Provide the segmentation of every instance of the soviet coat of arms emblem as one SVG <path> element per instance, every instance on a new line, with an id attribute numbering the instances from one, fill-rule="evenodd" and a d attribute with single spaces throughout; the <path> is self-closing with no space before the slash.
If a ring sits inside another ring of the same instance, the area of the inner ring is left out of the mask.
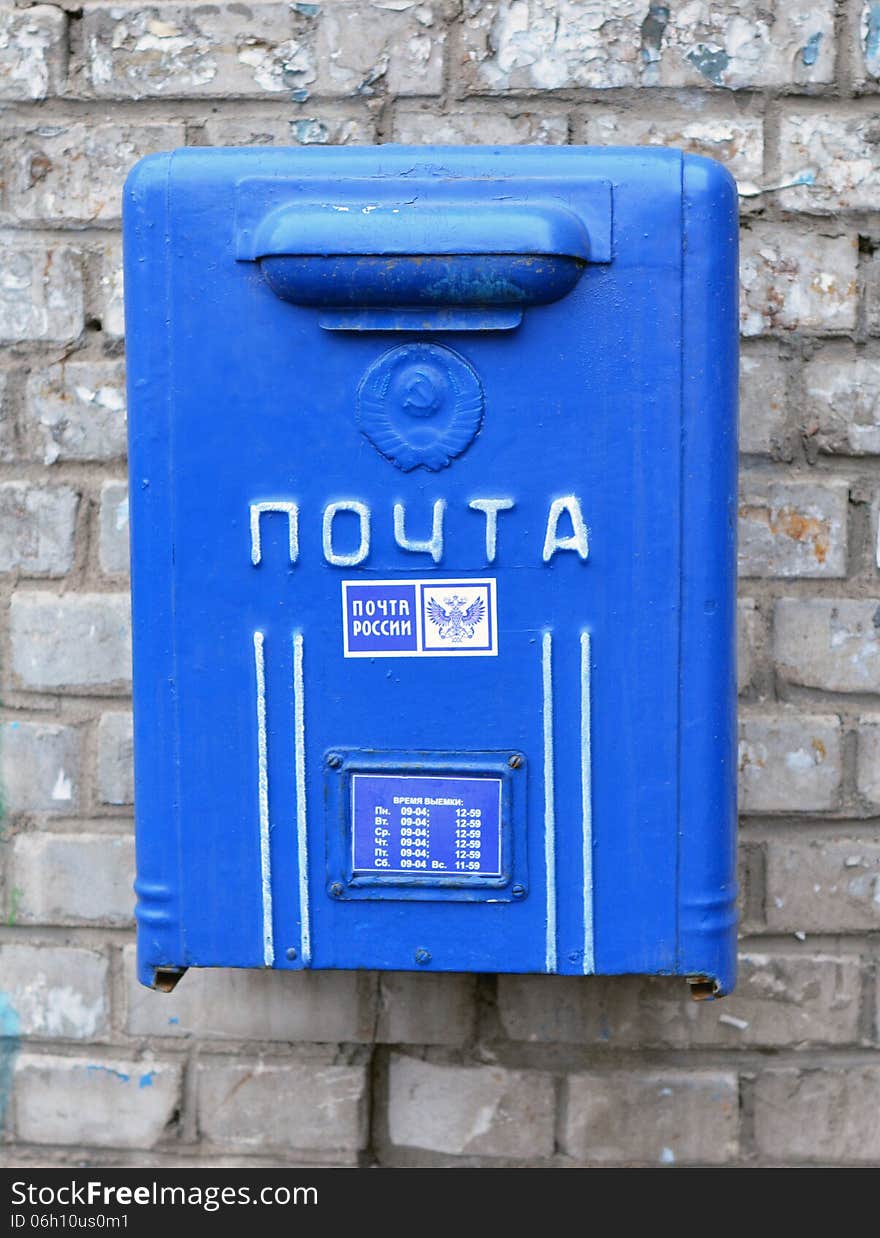
<path id="1" fill-rule="evenodd" d="M 420 466 L 437 471 L 447 466 L 468 447 L 480 429 L 484 402 L 481 383 L 471 366 L 458 354 L 448 347 L 431 343 L 409 343 L 390 350 L 374 362 L 363 377 L 358 391 L 357 416 L 361 431 L 386 458 L 406 472 Z"/>

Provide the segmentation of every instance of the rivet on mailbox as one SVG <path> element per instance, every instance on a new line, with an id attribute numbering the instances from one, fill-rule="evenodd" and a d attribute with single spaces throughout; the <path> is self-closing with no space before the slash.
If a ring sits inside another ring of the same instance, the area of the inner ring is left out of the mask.
<path id="1" fill-rule="evenodd" d="M 726 993 L 734 985 L 734 522 L 737 348 L 735 187 L 718 164 L 667 149 L 391 148 L 183 150 L 142 160 L 130 176 L 124 201 L 132 523 L 139 978 L 168 990 L 189 966 L 685 975 L 699 997 Z"/>

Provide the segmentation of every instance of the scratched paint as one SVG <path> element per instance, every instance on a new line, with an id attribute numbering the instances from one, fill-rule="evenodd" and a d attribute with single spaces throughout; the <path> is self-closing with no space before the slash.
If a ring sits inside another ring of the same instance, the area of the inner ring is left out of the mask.
<path id="1" fill-rule="evenodd" d="M 130 1081 L 130 1075 L 114 1068 L 101 1064 L 89 1064 L 86 1068 L 87 1072 L 92 1073 L 103 1073 L 115 1077 L 118 1081 L 126 1083 Z"/>
<path id="2" fill-rule="evenodd" d="M 730 64 L 730 58 L 722 49 L 706 47 L 706 45 L 700 44 L 689 52 L 686 58 L 702 75 L 715 85 L 724 86 L 723 74 Z"/>
<path id="3" fill-rule="evenodd" d="M 9 895 L 9 909 L 7 919 L 7 925 L 12 926 L 16 923 L 20 902 L 23 895 L 23 890 L 17 886 L 13 886 Z"/>
<path id="4" fill-rule="evenodd" d="M 816 32 L 811 36 L 802 50 L 801 57 L 804 65 L 811 68 L 817 61 L 823 36 L 821 32 Z"/>
<path id="5" fill-rule="evenodd" d="M 863 41 L 865 68 L 871 76 L 880 77 L 880 3 L 875 3 L 868 6 L 863 17 Z"/>
<path id="6" fill-rule="evenodd" d="M 16 1058 L 20 1049 L 20 1021 L 17 1013 L 5 994 L 0 994 L 0 1131 L 5 1127 L 5 1117 L 12 1090 Z"/>

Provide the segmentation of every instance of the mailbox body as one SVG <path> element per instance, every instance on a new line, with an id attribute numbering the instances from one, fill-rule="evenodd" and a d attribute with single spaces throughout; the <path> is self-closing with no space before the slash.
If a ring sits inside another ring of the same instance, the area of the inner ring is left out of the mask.
<path id="1" fill-rule="evenodd" d="M 658 973 L 701 977 L 718 994 L 734 984 L 734 532 L 736 416 L 736 202 L 731 180 L 716 164 L 669 149 L 391 148 L 181 151 L 146 159 L 125 188 L 125 264 L 130 434 L 139 975 L 147 985 L 191 966 L 414 969 L 485 972 Z"/>

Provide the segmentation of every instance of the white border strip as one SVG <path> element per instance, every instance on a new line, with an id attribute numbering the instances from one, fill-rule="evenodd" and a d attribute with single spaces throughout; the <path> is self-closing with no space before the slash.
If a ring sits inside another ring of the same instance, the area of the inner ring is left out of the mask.
<path id="1" fill-rule="evenodd" d="M 546 945 L 545 968 L 548 973 L 555 973 L 557 969 L 557 916 L 556 893 L 555 818 L 554 778 L 553 690 L 552 673 L 552 634 L 545 630 L 542 641 L 543 734 L 544 748 L 544 801 L 546 896 Z"/>
<path id="2" fill-rule="evenodd" d="M 254 631 L 253 638 L 256 680 L 256 703 L 258 746 L 258 787 L 262 899 L 263 957 L 265 967 L 273 967 L 274 960 L 269 813 L 265 667 L 264 654 L 264 634 L 260 631 Z"/>
<path id="3" fill-rule="evenodd" d="M 593 883 L 592 790 L 591 633 L 582 630 L 580 639 L 581 649 L 581 763 L 584 908 L 584 938 L 583 971 L 584 975 L 595 974 Z"/>
<path id="4" fill-rule="evenodd" d="M 309 966 L 311 959 L 311 948 L 306 798 L 303 639 L 302 633 L 296 632 L 293 637 L 294 718 L 295 771 L 296 787 L 296 813 L 298 876 L 301 928 L 301 957 L 303 966 Z"/>

